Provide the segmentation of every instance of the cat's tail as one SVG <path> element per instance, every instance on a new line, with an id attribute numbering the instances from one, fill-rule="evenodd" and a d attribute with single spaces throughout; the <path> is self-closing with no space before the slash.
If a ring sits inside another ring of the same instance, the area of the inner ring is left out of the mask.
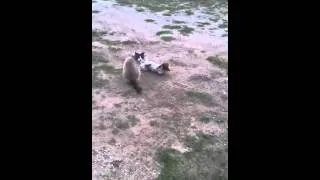
<path id="1" fill-rule="evenodd" d="M 141 94 L 142 93 L 142 89 L 137 80 L 130 80 L 130 82 L 129 82 L 132 87 L 136 90 L 138 94 Z"/>

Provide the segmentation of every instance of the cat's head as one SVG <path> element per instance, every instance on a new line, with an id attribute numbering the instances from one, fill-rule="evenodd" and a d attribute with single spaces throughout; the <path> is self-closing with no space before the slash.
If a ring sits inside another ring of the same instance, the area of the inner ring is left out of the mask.
<path id="1" fill-rule="evenodd" d="M 135 52 L 134 56 L 133 56 L 136 61 L 141 62 L 139 61 L 144 60 L 145 56 L 145 53 L 144 52 L 140 53 Z"/>

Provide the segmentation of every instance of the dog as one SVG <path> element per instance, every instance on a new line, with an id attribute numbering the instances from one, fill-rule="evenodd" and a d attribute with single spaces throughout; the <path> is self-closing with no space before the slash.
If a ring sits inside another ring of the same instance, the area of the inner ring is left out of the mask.
<path id="1" fill-rule="evenodd" d="M 159 75 L 163 75 L 166 71 L 170 71 L 169 66 L 169 64 L 167 63 L 158 64 L 145 58 L 145 54 L 144 52 L 140 53 L 135 52 L 134 56 L 133 56 L 135 60 L 136 61 L 138 62 L 141 70 L 144 71 L 149 71 L 155 73 Z"/>

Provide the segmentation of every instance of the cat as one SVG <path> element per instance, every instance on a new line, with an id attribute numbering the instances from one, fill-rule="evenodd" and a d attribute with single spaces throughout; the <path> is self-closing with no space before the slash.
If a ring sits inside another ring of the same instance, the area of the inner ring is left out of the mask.
<path id="1" fill-rule="evenodd" d="M 141 73 L 141 71 L 137 62 L 136 62 L 134 57 L 129 57 L 127 58 L 126 58 L 123 64 L 123 70 L 122 74 L 124 79 L 126 79 L 131 86 L 136 90 L 138 94 L 140 94 L 142 93 L 142 89 L 139 84 Z"/>
<path id="2" fill-rule="evenodd" d="M 167 63 L 158 64 L 152 61 L 145 59 L 145 54 L 144 52 L 140 53 L 135 52 L 134 56 L 133 56 L 135 60 L 136 61 L 138 62 L 141 70 L 144 71 L 148 71 L 153 72 L 159 75 L 163 75 L 165 72 L 166 71 L 170 71 L 169 66 L 169 64 Z"/>

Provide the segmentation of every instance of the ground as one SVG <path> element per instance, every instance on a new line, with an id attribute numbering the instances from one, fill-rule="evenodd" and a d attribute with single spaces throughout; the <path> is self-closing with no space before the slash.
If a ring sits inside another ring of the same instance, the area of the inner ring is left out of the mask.
<path id="1" fill-rule="evenodd" d="M 119 23 L 121 18 L 110 18 L 113 14 L 106 12 L 101 16 L 93 17 L 94 21 L 92 36 L 92 121 L 92 163 L 93 179 L 137 179 L 141 180 L 196 179 L 202 180 L 211 179 L 228 179 L 228 149 L 227 145 L 228 107 L 227 49 L 222 47 L 218 44 L 210 46 L 205 43 L 197 42 L 187 39 L 175 37 L 172 41 L 162 40 L 155 32 L 161 32 L 161 28 L 151 33 L 155 18 L 147 18 L 141 17 L 141 22 L 152 28 L 135 28 L 128 23 Z M 126 84 L 121 75 L 123 60 L 132 54 L 136 51 L 144 51 L 147 58 L 157 62 L 169 62 L 171 71 L 162 77 L 144 71 L 141 78 L 142 94 L 138 95 L 131 87 Z M 148 13 L 148 9 L 142 6 L 131 8 L 138 13 Z M 121 15 L 122 9 L 113 9 L 114 14 Z M 176 20 L 177 25 L 185 22 Z M 115 4 L 106 4 L 110 7 L 115 7 Z M 94 10 L 93 14 L 99 14 L 98 10 Z M 202 23 L 203 26 L 211 26 L 206 23 Z M 128 8 L 126 13 L 131 11 Z M 164 34 L 169 34 L 167 30 Z"/>

